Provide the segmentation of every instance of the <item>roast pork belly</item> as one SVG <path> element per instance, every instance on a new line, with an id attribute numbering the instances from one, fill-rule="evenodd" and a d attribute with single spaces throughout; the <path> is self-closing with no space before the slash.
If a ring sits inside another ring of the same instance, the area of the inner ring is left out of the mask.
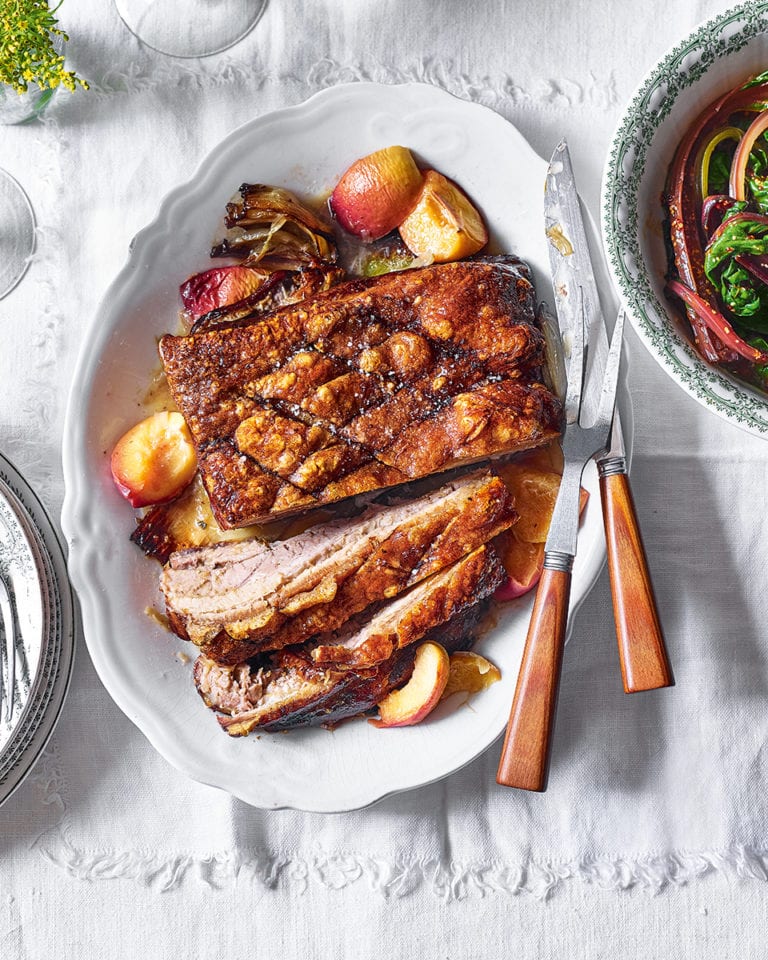
<path id="1" fill-rule="evenodd" d="M 373 707 L 391 690 L 407 682 L 413 667 L 414 650 L 404 650 L 378 668 L 362 674 L 324 669 L 316 666 L 305 654 L 283 651 L 272 655 L 267 663 L 260 665 L 250 662 L 232 666 L 221 665 L 201 655 L 194 665 L 194 682 L 206 705 L 219 713 L 218 721 L 230 736 L 244 736 L 256 728 L 271 732 L 318 724 L 330 725 L 364 712 Z"/>
<path id="2" fill-rule="evenodd" d="M 170 624 L 179 635 L 200 644 L 209 658 L 233 665 L 262 651 L 298 644 L 319 633 L 330 633 L 373 604 L 393 597 L 451 565 L 512 525 L 517 517 L 512 497 L 499 477 L 485 471 L 460 477 L 415 500 L 370 507 L 362 516 L 316 526 L 286 541 L 270 543 L 255 540 L 185 550 L 172 554 L 160 578 Z"/>
<path id="3" fill-rule="evenodd" d="M 310 655 L 315 663 L 359 671 L 373 667 L 388 659 L 397 651 L 419 640 L 434 627 L 447 622 L 473 604 L 488 597 L 504 580 L 503 566 L 491 546 L 483 545 L 452 565 L 413 587 L 392 601 L 384 604 L 371 615 L 364 615 L 351 621 L 335 634 L 318 637 L 310 646 Z"/>
<path id="4" fill-rule="evenodd" d="M 255 729 L 271 732 L 313 725 L 333 725 L 347 718 L 365 713 L 379 703 L 387 693 L 407 682 L 412 671 L 416 646 L 412 645 L 399 650 L 372 668 L 358 672 L 317 666 L 306 648 L 294 648 L 264 655 L 237 665 L 221 665 L 201 655 L 196 661 L 193 672 L 195 685 L 207 706 L 217 712 L 220 725 L 232 736 L 243 736 Z M 450 652 L 471 647 L 481 618 L 488 602 L 477 600 L 447 622 L 432 629 L 420 639 L 438 641 Z"/>
<path id="5" fill-rule="evenodd" d="M 526 449 L 548 442 L 560 432 L 561 406 L 542 380 L 544 341 L 534 316 L 534 293 L 528 266 L 514 257 L 504 257 L 437 265 L 340 284 L 311 300 L 281 308 L 256 322 L 160 340 L 160 352 L 173 397 L 188 424 L 196 446 L 201 473 L 218 525 L 224 529 L 261 522 L 375 489 L 395 485 L 490 456 Z"/>

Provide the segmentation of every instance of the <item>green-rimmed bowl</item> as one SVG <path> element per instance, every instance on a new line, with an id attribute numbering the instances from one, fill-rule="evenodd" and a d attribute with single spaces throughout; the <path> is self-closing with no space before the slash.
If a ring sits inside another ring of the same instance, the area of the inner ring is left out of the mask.
<path id="1" fill-rule="evenodd" d="M 704 361 L 693 347 L 689 329 L 663 294 L 667 264 L 663 228 L 664 212 L 661 201 L 665 180 L 677 146 L 687 127 L 708 104 L 752 75 L 768 69 L 768 0 L 744 3 L 706 22 L 670 51 L 648 74 L 627 106 L 613 139 L 604 173 L 602 191 L 602 217 L 603 241 L 610 272 L 636 331 L 654 357 L 680 386 L 713 412 L 756 434 L 768 435 L 768 395 L 749 386 L 727 372 Z"/>

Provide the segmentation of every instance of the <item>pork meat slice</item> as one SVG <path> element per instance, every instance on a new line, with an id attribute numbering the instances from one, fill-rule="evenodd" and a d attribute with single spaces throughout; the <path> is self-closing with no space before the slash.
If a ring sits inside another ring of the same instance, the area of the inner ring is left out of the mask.
<path id="1" fill-rule="evenodd" d="M 315 623 L 318 605 L 332 604 L 344 583 L 355 576 L 355 595 L 364 606 L 454 561 L 457 550 L 467 551 L 509 526 L 517 519 L 512 500 L 502 480 L 485 472 L 459 478 L 416 500 L 369 508 L 361 517 L 319 525 L 291 539 L 270 543 L 251 541 L 187 550 L 172 554 L 160 577 L 168 616 L 176 633 L 216 652 L 215 640 L 221 649 L 232 648 L 225 657 L 230 663 L 254 652 L 254 645 L 238 651 L 235 642 L 268 641 L 288 619 L 312 610 Z M 352 615 L 358 610 L 342 588 L 337 611 L 342 607 Z"/>
<path id="2" fill-rule="evenodd" d="M 445 623 L 468 607 L 490 596 L 504 580 L 504 566 L 491 546 L 483 545 L 448 568 L 436 573 L 378 609 L 375 613 L 349 622 L 338 633 L 319 637 L 310 647 L 312 660 L 319 665 L 356 670 L 368 669 L 390 658 L 397 651 L 422 639 L 427 632 Z"/>
<path id="3" fill-rule="evenodd" d="M 390 691 L 406 682 L 412 670 L 413 652 L 406 650 L 379 669 L 360 674 L 318 667 L 304 656 L 283 652 L 277 654 L 265 665 L 259 666 L 247 662 L 233 667 L 218 664 L 201 655 L 194 666 L 194 681 L 206 705 L 220 713 L 218 722 L 230 736 L 245 736 L 257 727 L 270 733 L 301 726 L 335 723 L 370 709 Z"/>
<path id="4" fill-rule="evenodd" d="M 280 611 L 286 616 L 282 623 L 264 638 L 251 640 L 235 638 L 225 629 L 202 646 L 206 655 L 219 662 L 233 664 L 264 651 L 302 643 L 314 636 L 334 631 L 373 604 L 393 598 L 415 584 L 450 566 L 510 526 L 516 517 L 511 498 L 504 484 L 494 477 L 481 484 L 474 483 L 444 500 L 440 508 L 423 509 L 418 516 L 399 526 L 376 546 L 365 560 L 344 579 L 339 581 L 333 597 L 307 606 L 304 595 L 286 603 Z"/>
<path id="5" fill-rule="evenodd" d="M 331 726 L 345 719 L 362 714 L 376 706 L 388 692 L 406 683 L 412 671 L 415 649 L 411 646 L 399 651 L 391 658 L 362 673 L 318 667 L 305 650 L 293 648 L 234 665 L 221 665 L 200 654 L 194 666 L 193 677 L 197 689 L 207 706 L 218 713 L 218 722 L 230 736 L 244 736 L 257 728 L 266 732 L 274 732 L 315 725 Z M 472 647 L 486 604 L 479 602 L 468 608 L 462 613 L 423 638 L 440 642 L 449 652 Z"/>

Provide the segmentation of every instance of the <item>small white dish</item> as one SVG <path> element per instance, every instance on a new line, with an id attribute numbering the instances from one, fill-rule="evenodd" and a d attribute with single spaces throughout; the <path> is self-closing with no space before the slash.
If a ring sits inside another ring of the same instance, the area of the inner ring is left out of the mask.
<path id="1" fill-rule="evenodd" d="M 80 355 L 67 415 L 63 451 L 66 494 L 61 523 L 69 544 L 70 573 L 81 600 L 85 636 L 94 665 L 113 698 L 167 760 L 196 780 L 217 786 L 258 807 L 337 812 L 363 807 L 387 795 L 435 781 L 468 763 L 497 738 L 507 721 L 528 624 L 532 597 L 497 608 L 496 626 L 482 638 L 477 648 L 500 666 L 504 678 L 461 709 L 447 703 L 420 726 L 379 731 L 364 721 L 347 722 L 332 732 L 315 729 L 229 740 L 199 700 L 190 678 L 195 649 L 166 632 L 143 612 L 149 607 L 163 608 L 158 588 L 159 567 L 128 541 L 135 519 L 110 479 L 109 454 L 116 439 L 137 420 L 149 377 L 158 367 L 156 338 L 177 326 L 178 286 L 189 274 L 207 267 L 210 242 L 230 196 L 243 181 L 281 184 L 311 197 L 325 193 L 355 158 L 395 142 L 412 148 L 423 165 L 433 165 L 457 181 L 482 208 L 497 250 L 516 252 L 533 266 L 540 298 L 551 300 L 542 210 L 546 166 L 514 127 L 490 109 L 458 99 L 430 85 L 412 84 L 397 86 L 361 83 L 327 89 L 302 104 L 255 119 L 232 133 L 205 159 L 191 181 L 177 188 L 163 202 L 156 220 L 137 236 L 127 263 L 105 295 Z M 605 554 L 596 471 L 589 470 L 585 481 L 592 495 L 584 519 L 572 586 L 572 610 L 584 599 L 600 572 Z"/>
<path id="2" fill-rule="evenodd" d="M 680 139 L 699 113 L 721 95 L 768 68 L 768 2 L 748 2 L 706 22 L 676 46 L 652 68 L 631 99 L 616 130 L 605 166 L 602 189 L 602 223 L 604 248 L 612 278 L 637 333 L 656 360 L 673 380 L 710 411 L 759 436 L 768 434 L 768 394 L 751 387 L 719 367 L 712 367 L 697 354 L 681 316 L 663 294 L 668 267 L 663 224 L 665 213 L 661 199 L 670 164 Z"/>

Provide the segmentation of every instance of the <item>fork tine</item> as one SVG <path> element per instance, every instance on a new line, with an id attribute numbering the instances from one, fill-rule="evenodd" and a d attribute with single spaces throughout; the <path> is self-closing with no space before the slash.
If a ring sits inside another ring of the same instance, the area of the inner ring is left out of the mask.
<path id="1" fill-rule="evenodd" d="M 607 425 L 611 422 L 615 405 L 616 392 L 621 361 L 625 312 L 621 309 L 617 315 L 606 363 L 599 408 L 598 407 L 597 423 Z"/>

